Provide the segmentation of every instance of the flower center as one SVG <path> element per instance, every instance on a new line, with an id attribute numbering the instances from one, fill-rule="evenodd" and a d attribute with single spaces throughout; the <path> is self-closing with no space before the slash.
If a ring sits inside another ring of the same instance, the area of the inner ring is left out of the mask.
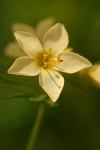
<path id="1" fill-rule="evenodd" d="M 38 67 L 42 68 L 48 70 L 46 69 L 51 69 L 53 67 L 58 63 L 64 61 L 59 57 L 61 56 L 55 57 L 53 55 L 51 49 L 48 49 L 48 51 L 43 51 L 45 52 L 38 53 L 37 57 L 36 61 L 37 59 L 37 63 Z"/>

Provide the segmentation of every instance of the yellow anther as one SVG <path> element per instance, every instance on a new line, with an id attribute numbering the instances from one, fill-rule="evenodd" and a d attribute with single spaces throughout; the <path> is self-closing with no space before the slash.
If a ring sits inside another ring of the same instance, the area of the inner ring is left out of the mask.
<path id="1" fill-rule="evenodd" d="M 62 62 L 63 61 L 60 57 L 60 56 L 57 58 L 58 62 Z"/>
<path id="2" fill-rule="evenodd" d="M 38 66 L 43 68 L 46 69 L 51 69 L 54 65 L 55 67 L 56 63 L 58 63 L 58 62 L 57 58 L 54 58 L 50 47 L 49 49 L 45 51 L 38 54 L 37 57 L 37 64 Z"/>
<path id="3" fill-rule="evenodd" d="M 43 62 L 45 68 L 47 66 L 47 62 Z"/>
<path id="4" fill-rule="evenodd" d="M 46 57 L 49 55 L 45 53 L 44 52 L 43 56 Z"/>
<path id="5" fill-rule="evenodd" d="M 51 48 L 49 48 L 48 51 L 51 51 Z"/>

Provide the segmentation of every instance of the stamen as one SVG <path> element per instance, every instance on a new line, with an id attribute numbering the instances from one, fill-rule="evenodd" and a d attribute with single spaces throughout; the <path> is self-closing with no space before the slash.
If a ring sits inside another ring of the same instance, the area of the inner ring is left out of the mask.
<path id="1" fill-rule="evenodd" d="M 49 48 L 48 51 L 51 51 L 51 48 Z"/>
<path id="2" fill-rule="evenodd" d="M 60 56 L 57 58 L 58 62 L 62 62 L 63 61 L 60 57 Z"/>
<path id="3" fill-rule="evenodd" d="M 44 53 L 43 56 L 43 61 L 45 61 L 48 56 L 48 54 Z"/>
<path id="4" fill-rule="evenodd" d="M 47 54 L 48 56 L 51 52 L 51 48 L 49 48 Z"/>
<path id="5" fill-rule="evenodd" d="M 44 62 L 44 67 L 47 67 L 47 62 Z"/>
<path id="6" fill-rule="evenodd" d="M 60 57 L 58 59 L 53 57 L 52 51 L 51 51 L 51 48 L 49 48 L 48 50 L 41 53 L 38 55 L 37 59 L 38 60 L 37 62 L 39 67 L 41 67 L 47 70 L 51 69 L 54 66 L 59 62 L 61 61 Z M 58 60 L 59 59 L 59 60 Z"/>

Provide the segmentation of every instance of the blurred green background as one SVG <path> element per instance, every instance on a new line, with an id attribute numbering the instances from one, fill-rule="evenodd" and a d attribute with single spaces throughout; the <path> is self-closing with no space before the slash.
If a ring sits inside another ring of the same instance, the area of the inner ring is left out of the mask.
<path id="1" fill-rule="evenodd" d="M 30 133 L 35 120 L 39 104 L 39 102 L 35 102 L 29 101 L 28 93 L 25 93 L 25 89 L 34 96 L 35 90 L 37 94 L 38 92 L 43 93 L 43 92 L 37 83 L 38 83 L 38 76 L 35 79 L 27 77 L 19 77 L 7 75 L 7 70 L 15 60 L 7 58 L 4 54 L 4 49 L 9 42 L 13 40 L 13 36 L 11 28 L 11 25 L 16 22 L 26 23 L 35 26 L 39 21 L 48 17 L 53 16 L 58 20 L 56 21 L 63 23 L 68 31 L 70 41 L 69 46 L 73 47 L 75 52 L 79 53 L 90 60 L 93 63 L 100 61 L 100 1 L 90 0 L 25 0 L 2 0 L 0 3 L 0 150 L 25 150 Z M 75 77 L 75 84 L 73 83 L 74 77 L 70 78 L 65 75 L 65 85 L 62 93 L 58 101 L 58 107 L 51 107 L 47 105 L 44 118 L 41 129 L 36 150 L 96 150 L 100 150 L 100 90 L 95 87 L 89 83 L 84 83 L 84 81 L 80 79 Z M 19 88 L 21 88 L 23 94 L 20 94 Z M 15 86 L 12 84 L 15 83 Z"/>

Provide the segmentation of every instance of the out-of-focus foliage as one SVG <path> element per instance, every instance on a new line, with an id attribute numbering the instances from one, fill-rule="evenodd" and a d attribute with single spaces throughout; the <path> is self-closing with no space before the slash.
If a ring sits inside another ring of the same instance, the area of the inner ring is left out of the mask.
<path id="1" fill-rule="evenodd" d="M 43 90 L 39 87 L 38 82 L 38 77 L 33 78 L 27 77 L 23 77 L 11 75 L 7 75 L 7 71 L 9 67 L 10 67 L 14 60 L 3 55 L 4 49 L 9 42 L 13 40 L 13 34 L 11 28 L 11 24 L 18 22 L 29 24 L 35 26 L 40 20 L 50 16 L 54 16 L 57 20 L 59 22 L 63 23 L 68 31 L 70 41 L 69 46 L 73 47 L 74 51 L 82 55 L 87 58 L 94 63 L 100 60 L 100 1 L 82 0 L 43 0 L 13 0 L 4 0 L 0 2 L 0 150 L 25 150 L 26 145 L 35 119 L 39 102 L 30 101 L 30 97 L 36 97 L 39 95 L 44 94 Z M 53 108 L 48 105 L 47 106 L 37 146 L 37 150 L 52 150 L 50 149 L 59 150 L 100 150 L 100 89 L 95 88 L 83 78 L 77 77 L 74 75 L 69 76 L 65 75 L 65 85 L 62 93 L 58 101 L 59 105 Z"/>

